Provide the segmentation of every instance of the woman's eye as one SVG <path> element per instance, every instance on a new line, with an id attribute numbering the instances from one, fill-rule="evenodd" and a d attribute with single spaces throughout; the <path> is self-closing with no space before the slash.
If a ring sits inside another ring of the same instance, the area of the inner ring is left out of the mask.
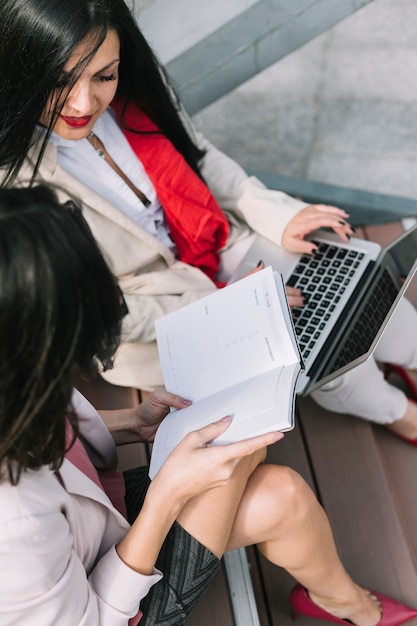
<path id="1" fill-rule="evenodd" d="M 98 76 L 98 79 L 102 82 L 107 82 L 117 80 L 118 76 L 117 74 L 113 73 L 109 75 L 102 75 Z"/>

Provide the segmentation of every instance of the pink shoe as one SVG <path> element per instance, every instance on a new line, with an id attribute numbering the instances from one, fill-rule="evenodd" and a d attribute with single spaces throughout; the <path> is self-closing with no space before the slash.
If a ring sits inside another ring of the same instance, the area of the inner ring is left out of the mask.
<path id="1" fill-rule="evenodd" d="M 391 373 L 395 373 L 405 382 L 413 396 L 413 398 L 408 398 L 411 403 L 416 403 L 417 399 L 417 389 L 414 382 L 410 377 L 406 369 L 398 365 L 393 364 L 389 363 L 384 363 L 384 376 L 386 380 Z M 411 439 L 399 434 L 395 431 L 390 429 L 388 424 L 386 426 L 390 432 L 404 441 L 412 445 L 417 446 L 417 438 Z"/>
<path id="2" fill-rule="evenodd" d="M 389 423 L 386 427 L 392 434 L 409 444 L 416 446 L 417 446 L 417 438 L 414 439 L 408 438 L 389 428 Z M 413 402 L 411 399 L 409 400 L 412 402 Z"/>
<path id="3" fill-rule="evenodd" d="M 406 369 L 398 365 L 393 364 L 389 363 L 384 363 L 384 375 L 386 380 L 392 372 L 393 373 L 397 374 L 406 384 L 409 390 L 412 394 L 414 400 L 417 400 L 417 388 L 414 382 L 409 375 Z"/>
<path id="4" fill-rule="evenodd" d="M 297 619 L 298 615 L 302 615 L 344 625 L 353 624 L 347 620 L 344 620 L 336 617 L 322 609 L 311 600 L 305 588 L 298 583 L 290 593 L 290 602 L 293 614 L 293 620 Z M 388 597 L 373 591 L 370 592 L 379 600 L 382 610 L 382 614 L 377 626 L 398 626 L 416 617 L 417 617 L 417 611 L 398 602 Z"/>

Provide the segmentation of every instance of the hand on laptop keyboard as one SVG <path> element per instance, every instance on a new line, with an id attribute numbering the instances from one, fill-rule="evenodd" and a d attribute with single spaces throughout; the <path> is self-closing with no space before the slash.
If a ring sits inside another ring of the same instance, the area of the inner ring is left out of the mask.
<path id="1" fill-rule="evenodd" d="M 349 216 L 345 211 L 332 206 L 318 204 L 320 205 L 309 205 L 297 213 L 287 225 L 283 233 L 282 242 L 283 247 L 290 251 L 307 254 L 311 254 L 316 247 L 314 243 L 304 240 L 304 237 L 317 229 L 326 227 L 330 228 L 340 236 L 343 241 L 347 241 L 354 231 L 346 220 Z"/>
<path id="2" fill-rule="evenodd" d="M 288 303 L 291 309 L 294 307 L 300 307 L 304 306 L 304 297 L 302 293 L 301 289 L 295 288 L 288 285 L 285 286 Z"/>
<path id="3" fill-rule="evenodd" d="M 300 259 L 292 274 L 288 279 L 286 286 L 287 292 L 291 288 L 302 292 L 304 303 L 302 307 L 293 309 L 293 320 L 303 358 L 307 359 L 320 336 L 332 319 L 331 315 L 345 292 L 357 268 L 364 257 L 364 252 L 356 250 L 351 250 L 324 242 L 312 241 L 317 253 L 313 255 L 304 254 Z"/>

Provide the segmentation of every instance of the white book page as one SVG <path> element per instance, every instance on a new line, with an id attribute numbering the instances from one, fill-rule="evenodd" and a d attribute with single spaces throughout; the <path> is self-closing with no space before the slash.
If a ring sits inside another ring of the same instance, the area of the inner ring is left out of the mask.
<path id="1" fill-rule="evenodd" d="M 293 387 L 300 368 L 299 363 L 286 367 L 276 368 L 230 388 L 199 400 L 187 408 L 169 413 L 158 428 L 153 447 L 149 475 L 153 478 L 169 454 L 188 432 L 199 429 L 230 414 L 234 419 L 226 432 L 211 443 L 216 444 L 226 444 L 276 430 L 284 431 L 293 428 Z"/>
<path id="2" fill-rule="evenodd" d="M 156 322 L 158 349 L 166 388 L 194 401 L 285 364 L 300 361 L 289 335 L 287 320 L 283 315 L 272 268 L 266 268 L 212 294 L 163 317 Z"/>

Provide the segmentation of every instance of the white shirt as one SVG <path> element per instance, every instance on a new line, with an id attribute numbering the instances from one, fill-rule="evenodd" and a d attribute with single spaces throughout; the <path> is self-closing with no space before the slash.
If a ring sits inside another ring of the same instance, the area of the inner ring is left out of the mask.
<path id="1" fill-rule="evenodd" d="M 57 162 L 66 171 L 100 195 L 166 245 L 175 253 L 175 246 L 170 236 L 164 213 L 155 189 L 142 164 L 135 154 L 119 126 L 112 111 L 108 108 L 97 121 L 93 130 L 94 134 L 99 138 L 114 161 L 134 186 L 142 192 L 150 202 L 147 207 L 125 182 L 95 149 L 87 138 L 79 140 L 71 140 L 65 139 L 55 133 L 51 133 L 50 142 L 57 147 Z"/>

